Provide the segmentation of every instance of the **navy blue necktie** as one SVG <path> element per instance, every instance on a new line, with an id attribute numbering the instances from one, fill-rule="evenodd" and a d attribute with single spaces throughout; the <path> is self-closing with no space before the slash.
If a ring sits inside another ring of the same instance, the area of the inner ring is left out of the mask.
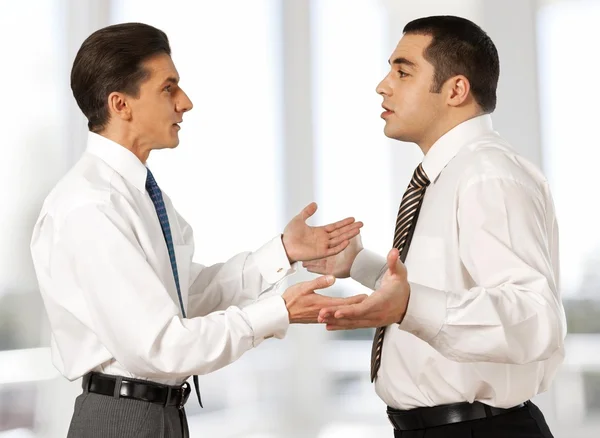
<path id="1" fill-rule="evenodd" d="M 173 274 L 176 285 L 179 302 L 183 317 L 186 318 L 186 315 L 181 293 L 178 272 L 171 231 L 168 217 L 161 190 L 157 184 L 149 168 L 147 172 L 146 188 L 154 205 L 161 227 L 168 251 Z M 201 408 L 202 404 L 199 389 L 198 375 L 194 375 L 193 379 L 197 395 Z"/>

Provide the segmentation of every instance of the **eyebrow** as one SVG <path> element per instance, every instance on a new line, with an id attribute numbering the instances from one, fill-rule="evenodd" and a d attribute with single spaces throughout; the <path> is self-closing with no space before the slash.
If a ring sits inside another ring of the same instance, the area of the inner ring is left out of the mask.
<path id="1" fill-rule="evenodd" d="M 177 85 L 179 81 L 179 78 L 175 77 L 168 77 L 163 81 L 163 85 L 165 83 L 171 83 Z"/>
<path id="2" fill-rule="evenodd" d="M 394 64 L 395 65 L 405 65 L 412 68 L 417 68 L 417 65 L 413 62 L 403 57 L 397 57 L 399 58 L 395 58 L 392 62 L 388 61 L 390 65 Z"/>

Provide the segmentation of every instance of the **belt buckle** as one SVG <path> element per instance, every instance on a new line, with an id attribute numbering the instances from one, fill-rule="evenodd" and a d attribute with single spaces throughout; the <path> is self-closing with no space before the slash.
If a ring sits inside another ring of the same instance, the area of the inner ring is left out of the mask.
<path id="1" fill-rule="evenodd" d="M 178 406 L 178 410 L 182 410 L 189 397 L 191 390 L 189 383 L 187 381 L 183 383 L 181 387 L 183 391 L 182 398 Z"/>

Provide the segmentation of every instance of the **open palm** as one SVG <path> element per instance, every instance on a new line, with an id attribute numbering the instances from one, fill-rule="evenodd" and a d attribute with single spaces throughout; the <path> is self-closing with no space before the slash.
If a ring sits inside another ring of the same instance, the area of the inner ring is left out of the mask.
<path id="1" fill-rule="evenodd" d="M 331 330 L 336 330 L 380 327 L 401 321 L 405 315 L 410 294 L 410 288 L 407 278 L 407 269 L 399 259 L 398 249 L 392 249 L 388 254 L 387 261 L 388 269 L 381 281 L 381 286 L 362 302 L 346 305 L 323 308 L 319 314 L 319 322 L 327 324 L 326 329 Z"/>
<path id="2" fill-rule="evenodd" d="M 338 278 L 349 278 L 352 265 L 357 255 L 363 248 L 360 234 L 351 239 L 349 245 L 342 251 L 336 255 L 320 259 L 304 262 L 302 266 L 310 272 L 325 275 L 332 275 Z"/>
<path id="3" fill-rule="evenodd" d="M 311 203 L 306 207 L 288 223 L 284 230 L 283 237 L 283 243 L 290 262 L 315 260 L 336 255 L 342 251 L 348 246 L 350 239 L 359 234 L 363 223 L 355 221 L 354 217 L 349 217 L 340 221 L 323 226 L 310 226 L 306 222 L 317 210 L 317 203 Z"/>

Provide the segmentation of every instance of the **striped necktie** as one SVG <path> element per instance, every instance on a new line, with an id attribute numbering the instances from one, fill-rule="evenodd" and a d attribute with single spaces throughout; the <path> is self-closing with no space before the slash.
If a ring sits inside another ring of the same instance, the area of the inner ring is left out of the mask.
<path id="1" fill-rule="evenodd" d="M 402 199 L 397 218 L 393 245 L 399 252 L 401 261 L 404 262 L 406 258 L 422 202 L 426 189 L 430 182 L 421 164 L 415 170 Z M 381 365 L 381 356 L 386 327 L 379 327 L 376 331 L 373 342 L 371 357 L 371 382 L 373 382 Z"/>

